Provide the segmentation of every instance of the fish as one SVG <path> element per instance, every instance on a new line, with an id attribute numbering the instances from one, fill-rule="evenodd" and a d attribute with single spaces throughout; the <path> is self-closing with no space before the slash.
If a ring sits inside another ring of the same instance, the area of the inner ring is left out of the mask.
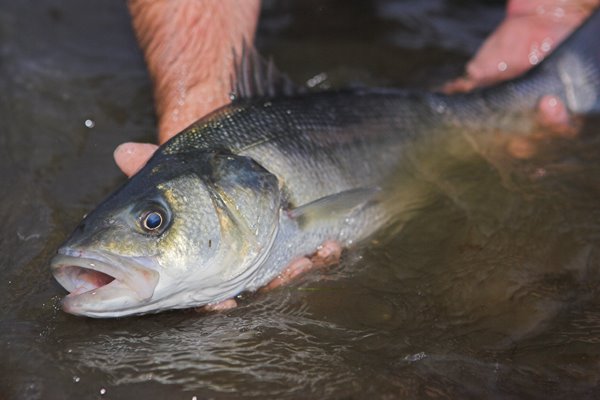
<path id="1" fill-rule="evenodd" d="M 121 317 L 216 304 L 245 292 L 258 290 L 281 273 L 294 259 L 312 254 L 325 241 L 335 241 L 347 247 L 364 241 L 379 231 L 407 219 L 431 184 L 430 174 L 435 158 L 454 157 L 463 146 L 489 146 L 493 134 L 526 135 L 536 126 L 533 116 L 540 98 L 548 93 L 558 97 L 573 116 L 600 113 L 600 14 L 598 10 L 542 63 L 514 80 L 463 94 L 448 95 L 439 93 L 391 88 L 361 88 L 316 92 L 301 91 L 253 51 L 243 51 L 234 87 L 237 99 L 196 122 L 158 148 L 146 165 L 85 217 L 49 262 L 55 280 L 70 293 L 61 302 L 66 313 L 97 318 Z"/>

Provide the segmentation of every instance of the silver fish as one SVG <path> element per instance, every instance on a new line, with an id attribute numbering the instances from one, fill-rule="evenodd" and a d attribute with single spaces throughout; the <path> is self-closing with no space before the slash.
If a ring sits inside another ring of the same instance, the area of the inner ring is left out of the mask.
<path id="1" fill-rule="evenodd" d="M 271 78 L 273 71 L 261 72 L 255 61 L 250 62 L 254 72 L 242 74 L 252 81 L 240 83 L 240 99 L 193 124 L 159 148 L 143 169 L 86 216 L 50 263 L 55 278 L 70 294 L 62 301 L 65 312 L 93 317 L 114 317 L 213 304 L 265 285 L 294 259 L 314 252 L 321 243 L 332 239 L 347 246 L 365 239 L 381 228 L 402 220 L 427 189 L 432 172 L 445 164 L 435 160 L 460 153 L 462 146 L 488 146 L 491 132 L 509 132 L 514 135 L 529 133 L 534 125 L 532 114 L 541 96 L 550 93 L 559 97 L 573 114 L 600 112 L 600 13 L 596 12 L 589 21 L 544 62 L 517 80 L 467 94 L 454 96 L 392 89 L 365 89 L 315 93 L 292 93 L 286 80 Z"/>

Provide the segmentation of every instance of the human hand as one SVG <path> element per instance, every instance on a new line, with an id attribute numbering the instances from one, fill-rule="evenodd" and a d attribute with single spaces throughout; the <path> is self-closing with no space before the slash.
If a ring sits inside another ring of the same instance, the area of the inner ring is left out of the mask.
<path id="1" fill-rule="evenodd" d="M 465 92 L 477 87 L 488 86 L 504 80 L 515 78 L 543 60 L 548 55 L 600 5 L 600 0 L 509 0 L 505 19 L 485 41 L 471 61 L 467 64 L 465 75 L 444 85 L 442 89 L 445 93 Z"/>
<path id="2" fill-rule="evenodd" d="M 113 154 L 114 159 L 117 165 L 126 176 L 131 177 L 141 169 L 146 163 L 158 148 L 158 145 L 147 143 L 126 142 L 118 146 L 115 150 Z"/>
<path id="3" fill-rule="evenodd" d="M 466 92 L 478 87 L 488 86 L 499 82 L 517 77 L 543 60 L 600 5 L 600 0 L 509 0 L 505 19 L 485 41 L 471 61 L 467 64 L 465 76 L 454 80 L 443 86 L 442 91 L 447 93 Z M 529 135 L 510 138 L 506 147 L 508 154 L 517 159 L 527 159 L 535 155 L 539 148 L 539 143 L 549 136 L 572 137 L 577 134 L 577 122 L 570 115 L 565 105 L 559 97 L 550 93 L 539 100 L 536 111 L 537 129 Z"/>
<path id="4" fill-rule="evenodd" d="M 163 143 L 201 117 L 229 102 L 230 83 L 234 68 L 233 49 L 240 53 L 243 41 L 252 43 L 257 23 L 260 0 L 231 0 L 207 1 L 183 0 L 179 1 L 163 0 L 129 0 L 129 6 L 135 32 L 144 54 L 153 84 L 155 103 L 158 120 L 158 143 Z M 115 162 L 127 176 L 131 176 L 141 168 L 159 146 L 151 144 L 129 142 L 118 146 L 114 153 Z"/>

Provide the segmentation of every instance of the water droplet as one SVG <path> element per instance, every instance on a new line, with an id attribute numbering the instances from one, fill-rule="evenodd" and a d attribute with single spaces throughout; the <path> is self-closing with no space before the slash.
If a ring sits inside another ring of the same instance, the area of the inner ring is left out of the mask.
<path id="1" fill-rule="evenodd" d="M 307 82 L 306 83 L 308 87 L 314 87 L 324 82 L 327 78 L 327 74 L 325 73 L 320 73 L 307 80 Z"/>
<path id="2" fill-rule="evenodd" d="M 404 358 L 406 361 L 413 362 L 419 361 L 425 358 L 426 356 L 427 355 L 423 352 L 421 352 L 411 355 L 409 355 Z"/>
<path id="3" fill-rule="evenodd" d="M 529 60 L 530 64 L 534 65 L 538 64 L 540 60 L 539 59 L 538 55 L 534 53 L 530 53 L 529 56 Z"/>
<path id="4" fill-rule="evenodd" d="M 539 167 L 541 168 L 536 168 L 536 169 L 533 174 L 533 177 L 536 178 L 542 178 L 547 175 L 547 173 L 546 169 Z"/>
<path id="5" fill-rule="evenodd" d="M 497 66 L 498 70 L 498 71 L 503 72 L 507 70 L 508 66 L 506 62 L 502 61 L 500 61 Z"/>
<path id="6" fill-rule="evenodd" d="M 86 119 L 84 123 L 87 128 L 91 128 L 90 129 L 95 127 L 95 121 L 94 121 L 90 119 Z"/>
<path id="7" fill-rule="evenodd" d="M 100 391 L 100 395 L 105 395 L 107 391 L 105 388 L 101 388 Z"/>
<path id="8" fill-rule="evenodd" d="M 549 52 L 552 48 L 552 43 L 553 43 L 551 38 L 548 38 L 544 39 L 540 47 L 540 49 L 544 52 Z"/>
<path id="9" fill-rule="evenodd" d="M 80 377 L 78 376 L 73 376 L 73 378 L 72 378 L 74 383 L 78 383 L 80 381 Z"/>
<path id="10" fill-rule="evenodd" d="M 528 56 L 528 59 L 531 65 L 535 65 L 539 63 L 540 62 L 542 57 L 543 57 L 538 46 L 537 42 L 532 43 L 532 44 L 530 48 L 530 52 Z"/>
<path id="11" fill-rule="evenodd" d="M 564 17 L 565 13 L 565 10 L 561 7 L 556 7 L 554 11 L 554 15 L 556 18 L 560 18 Z"/>

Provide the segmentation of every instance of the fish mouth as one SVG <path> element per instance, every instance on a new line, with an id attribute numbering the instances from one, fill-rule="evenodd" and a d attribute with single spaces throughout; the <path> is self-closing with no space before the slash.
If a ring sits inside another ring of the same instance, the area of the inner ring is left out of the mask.
<path id="1" fill-rule="evenodd" d="M 153 295 L 159 279 L 159 273 L 141 264 L 143 259 L 101 254 L 67 248 L 61 248 L 56 256 L 51 260 L 50 265 L 55 278 L 69 293 L 62 302 L 63 309 L 67 312 L 72 314 L 96 317 L 110 316 L 149 302 Z"/>

